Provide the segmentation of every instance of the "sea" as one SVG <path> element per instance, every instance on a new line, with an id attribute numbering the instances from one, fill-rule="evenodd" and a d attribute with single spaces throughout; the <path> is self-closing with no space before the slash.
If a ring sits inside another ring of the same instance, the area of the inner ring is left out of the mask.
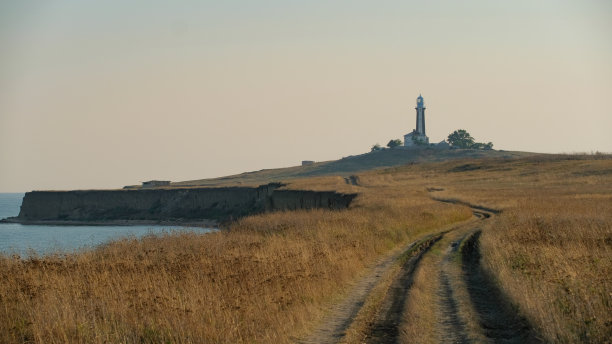
<path id="1" fill-rule="evenodd" d="M 160 225 L 102 226 L 95 226 L 77 225 L 73 226 L 53 225 L 26 225 L 10 223 L 0 223 L 0 254 L 7 255 L 17 255 L 24 258 L 34 256 L 42 256 L 53 253 L 71 253 L 90 249 L 113 240 L 124 238 L 139 238 L 146 235 L 165 234 L 175 232 L 188 232 L 205 233 L 218 230 L 214 228 L 206 228 Z M 0 193 L 0 219 L 18 215 L 22 201 L 25 193 Z"/>

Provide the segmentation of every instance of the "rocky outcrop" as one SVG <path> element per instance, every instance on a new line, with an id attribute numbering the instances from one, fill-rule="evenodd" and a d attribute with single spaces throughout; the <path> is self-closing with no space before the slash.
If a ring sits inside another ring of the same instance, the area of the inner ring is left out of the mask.
<path id="1" fill-rule="evenodd" d="M 348 195 L 331 192 L 323 192 L 288 190 L 278 190 L 283 185 L 275 183 L 256 187 L 188 188 L 150 189 L 51 191 L 35 191 L 26 193 L 18 217 L 12 220 L 20 222 L 49 221 L 59 221 L 92 222 L 120 220 L 176 221 L 210 219 L 221 221 L 266 211 L 317 208 L 340 209 L 348 207 L 355 195 Z"/>

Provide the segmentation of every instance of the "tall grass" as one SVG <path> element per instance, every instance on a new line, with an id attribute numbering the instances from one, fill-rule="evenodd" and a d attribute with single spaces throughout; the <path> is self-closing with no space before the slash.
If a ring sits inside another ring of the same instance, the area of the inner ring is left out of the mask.
<path id="1" fill-rule="evenodd" d="M 483 231 L 481 238 L 481 250 L 484 266 L 495 279 L 499 286 L 521 313 L 527 317 L 547 342 L 562 343 L 586 342 L 591 343 L 607 343 L 612 336 L 612 161 L 609 156 L 599 154 L 594 156 L 565 155 L 534 157 L 508 161 L 498 160 L 487 160 L 437 164 L 428 168 L 421 166 L 399 174 L 404 178 L 428 175 L 429 183 L 445 190 L 435 194 L 504 210 Z"/>
<path id="2" fill-rule="evenodd" d="M 578 197 L 566 197 L 551 193 L 528 198 L 518 206 L 502 214 L 482 236 L 484 259 L 489 270 L 493 271 L 502 288 L 538 328 L 548 341 L 566 343 L 584 342 L 601 343 L 609 341 L 612 335 L 612 195 L 605 197 L 594 195 L 575 195 Z"/>
<path id="3" fill-rule="evenodd" d="M 548 340 L 555 342 L 604 342 L 611 337 L 611 321 L 612 161 L 608 156 L 547 156 L 512 160 L 490 159 L 417 164 L 359 175 L 359 186 L 347 185 L 342 178 L 332 177 L 296 181 L 289 187 L 361 192 L 349 209 L 335 212 L 319 210 L 271 213 L 244 218 L 222 232 L 202 235 L 180 234 L 147 237 L 140 240 L 121 240 L 85 253 L 19 259 L 0 255 L 0 343 L 102 343 L 106 342 L 145 343 L 169 342 L 192 343 L 289 342 L 308 331 L 324 314 L 325 305 L 341 297 L 344 289 L 379 257 L 399 245 L 444 226 L 467 219 L 471 215 L 468 208 L 432 201 L 428 189 L 437 197 L 454 198 L 504 210 L 481 235 L 483 261 L 504 291 Z M 421 285 L 426 295 L 428 286 Z"/>
<path id="4" fill-rule="evenodd" d="M 548 155 L 509 160 L 497 159 L 467 160 L 413 165 L 360 176 L 362 181 L 384 177 L 389 183 L 415 189 L 428 188 L 435 197 L 456 199 L 503 210 L 501 214 L 494 217 L 481 236 L 481 246 L 483 265 L 520 312 L 528 318 L 546 342 L 563 343 L 587 342 L 594 343 L 609 343 L 612 333 L 612 160 L 610 155 Z M 427 285 L 420 285 L 418 277 L 413 292 L 421 297 L 414 299 L 419 303 L 427 298 Z M 418 274 L 428 270 L 429 266 L 422 266 Z M 413 317 L 413 323 L 427 314 Z"/>
<path id="5" fill-rule="evenodd" d="M 399 244 L 444 225 L 464 219 L 470 215 L 465 209 L 433 202 L 417 192 L 407 190 L 398 198 L 391 193 L 380 195 L 375 187 L 373 192 L 366 190 L 353 208 L 345 211 L 328 211 L 320 210 L 272 213 L 244 218 L 222 232 L 202 235 L 180 234 L 147 237 L 140 240 L 120 240 L 90 252 L 23 259 L 0 256 L 0 342 L 70 343 L 100 343 L 107 342 L 146 343 L 169 342 L 185 343 L 290 342 L 293 336 L 299 336 L 323 315 L 323 306 L 341 295 L 345 287 L 378 257 Z"/>

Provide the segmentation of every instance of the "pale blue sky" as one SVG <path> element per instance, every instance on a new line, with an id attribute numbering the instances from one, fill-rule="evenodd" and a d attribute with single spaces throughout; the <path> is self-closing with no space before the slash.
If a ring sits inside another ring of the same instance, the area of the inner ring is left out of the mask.
<path id="1" fill-rule="evenodd" d="M 225 175 L 258 169 L 297 165 L 302 160 L 328 160 L 366 152 L 374 144 L 400 137 L 414 129 L 414 101 L 421 92 L 427 105 L 427 133 L 432 141 L 439 142 L 455 129 L 465 128 L 479 141 L 492 141 L 499 149 L 550 152 L 612 151 L 612 2 L 600 0 L 560 1 L 256 1 L 42 1 L 0 2 L 0 191 L 119 187 L 150 179 L 184 180 Z"/>

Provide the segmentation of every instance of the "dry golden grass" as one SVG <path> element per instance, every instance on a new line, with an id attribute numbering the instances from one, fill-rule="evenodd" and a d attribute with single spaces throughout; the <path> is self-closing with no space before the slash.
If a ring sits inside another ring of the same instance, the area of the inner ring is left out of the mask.
<path id="1" fill-rule="evenodd" d="M 0 257 L 0 342 L 71 343 L 134 342 L 223 343 L 250 342 L 289 342 L 293 336 L 300 335 L 322 315 L 323 305 L 338 297 L 346 286 L 380 255 L 408 240 L 445 225 L 465 219 L 469 214 L 465 209 L 431 201 L 423 193 L 406 190 L 402 192 L 373 188 L 365 191 L 352 209 L 334 212 L 320 210 L 272 213 L 244 218 L 225 231 L 206 235 L 184 234 L 119 241 L 89 252 L 74 255 L 41 257 L 22 260 Z"/>
<path id="2" fill-rule="evenodd" d="M 504 213 L 482 236 L 484 259 L 490 271 L 494 272 L 503 289 L 537 327 L 548 341 L 565 343 L 578 342 L 605 343 L 612 337 L 612 196 L 576 194 L 571 196 L 548 192 L 524 200 L 520 205 Z"/>
<path id="3" fill-rule="evenodd" d="M 595 343 L 607 343 L 612 336 L 612 161 L 609 156 L 551 156 L 533 157 L 510 161 L 493 159 L 477 161 L 451 162 L 402 168 L 387 172 L 393 179 L 418 184 L 419 177 L 427 186 L 445 190 L 433 193 L 436 197 L 457 199 L 504 210 L 502 214 L 496 216 L 481 236 L 483 263 L 503 291 L 536 328 L 546 341 L 558 343 L 588 342 Z"/>
<path id="4" fill-rule="evenodd" d="M 464 220 L 471 215 L 466 208 L 432 201 L 427 188 L 445 189 L 431 193 L 437 197 L 455 198 L 505 210 L 482 234 L 483 260 L 504 291 L 546 338 L 554 342 L 604 342 L 611 337 L 610 292 L 612 229 L 612 161 L 607 157 L 584 157 L 560 156 L 512 160 L 492 159 L 419 164 L 359 175 L 359 186 L 346 185 L 343 179 L 331 177 L 296 181 L 292 188 L 351 190 L 361 193 L 348 210 L 335 212 L 319 210 L 275 213 L 244 218 L 225 231 L 206 235 L 185 234 L 120 241 L 80 254 L 22 259 L 0 256 L 0 342 L 71 343 L 135 342 L 144 343 L 170 342 L 185 343 L 287 342 L 307 332 L 322 315 L 323 306 L 343 295 L 341 291 L 378 257 L 401 244 L 449 224 Z"/>

